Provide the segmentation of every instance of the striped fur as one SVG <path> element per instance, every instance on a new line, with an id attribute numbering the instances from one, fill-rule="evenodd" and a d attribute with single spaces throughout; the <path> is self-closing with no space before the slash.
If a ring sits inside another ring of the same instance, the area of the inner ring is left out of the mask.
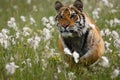
<path id="1" fill-rule="evenodd" d="M 104 43 L 102 37 L 100 35 L 98 27 L 95 24 L 83 11 L 83 5 L 81 1 L 82 0 L 76 0 L 73 5 L 74 6 L 64 6 L 61 2 L 57 1 L 56 1 L 55 5 L 55 9 L 56 9 L 58 13 L 55 19 L 56 21 L 57 27 L 60 34 L 59 39 L 59 47 L 65 56 L 67 56 L 64 53 L 64 49 L 67 48 L 71 53 L 72 55 L 75 52 L 77 52 L 79 55 L 80 56 L 79 61 L 77 64 L 84 65 L 88 66 L 94 63 L 103 55 L 104 51 Z M 66 57 L 67 61 L 70 65 L 74 65 L 74 59 L 71 55 L 70 57 Z"/>

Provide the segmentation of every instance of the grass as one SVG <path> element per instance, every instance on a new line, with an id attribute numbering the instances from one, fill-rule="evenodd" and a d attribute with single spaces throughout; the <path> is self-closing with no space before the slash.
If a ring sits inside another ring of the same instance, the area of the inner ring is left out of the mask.
<path id="1" fill-rule="evenodd" d="M 49 18 L 51 16 L 55 16 L 56 12 L 54 8 L 54 4 L 55 0 L 43 0 L 45 1 L 37 0 L 31 0 L 32 2 L 29 4 L 26 2 L 30 0 L 1 0 L 0 1 L 0 33 L 2 33 L 2 29 L 6 29 L 9 30 L 8 37 L 9 37 L 7 41 L 8 41 L 9 45 L 6 49 L 1 44 L 0 47 L 0 80 L 111 80 L 111 75 L 114 70 L 114 69 L 118 69 L 120 72 L 120 62 L 118 54 L 120 54 L 120 50 L 116 47 L 114 45 L 114 40 L 112 36 L 111 35 L 107 35 L 103 36 L 104 41 L 106 41 L 110 43 L 109 49 L 113 51 L 112 52 L 108 51 L 106 51 L 104 55 L 108 58 L 109 62 L 109 67 L 103 67 L 98 64 L 89 70 L 83 67 L 82 67 L 78 72 L 76 68 L 72 69 L 70 69 L 66 68 L 66 64 L 63 59 L 59 54 L 60 53 L 57 46 L 58 32 L 57 34 L 56 26 L 52 25 L 52 29 L 50 29 L 49 29 L 45 26 L 41 20 L 44 16 L 45 17 Z M 92 11 L 96 9 L 96 8 L 100 8 L 101 10 L 99 13 L 99 19 L 94 19 L 97 25 L 99 26 L 100 30 L 106 30 L 107 28 L 111 31 L 116 30 L 120 37 L 120 24 L 114 23 L 112 27 L 110 27 L 110 23 L 107 23 L 106 20 L 108 21 L 112 20 L 116 18 L 120 20 L 120 4 L 119 0 L 115 0 L 115 1 L 110 0 L 110 1 L 113 5 L 113 7 L 112 8 L 105 6 L 101 1 L 95 0 L 89 1 L 85 0 L 87 1 L 87 3 L 83 2 L 84 4 L 84 11 L 92 18 L 93 18 Z M 36 35 L 40 37 L 40 41 L 38 47 L 35 49 L 31 48 L 31 44 L 26 41 L 31 38 L 36 36 Z M 7 73 L 6 66 L 8 64 L 12 62 L 15 62 L 15 65 L 17 65 L 20 67 L 15 70 L 14 74 Z M 17 26 L 18 30 L 17 31 L 14 29 L 9 27 L 7 24 L 11 17 L 15 17 L 15 22 Z M 50 30 L 51 38 L 45 41 L 45 36 L 43 32 L 44 27 L 45 29 L 46 27 L 49 31 Z M 23 28 L 26 26 L 28 27 L 33 31 L 31 32 L 27 32 L 31 35 L 25 36 L 24 36 L 23 32 Z M 23 22 L 20 18 L 20 16 L 25 16 L 27 22 Z M 62 0 L 63 3 L 69 3 L 69 4 L 73 2 L 73 0 L 69 1 Z M 35 22 L 35 23 L 31 24 L 30 19 L 30 17 L 34 18 Z M 120 79 L 120 75 L 113 79 L 114 80 L 118 80 Z M 16 38 L 16 33 L 19 32 L 20 34 L 18 38 Z M 115 13 L 111 13 L 111 9 L 112 10 L 115 9 L 116 11 Z M 94 2 L 97 1 L 99 2 Z M 1 41 L 1 36 L 0 39 Z"/>

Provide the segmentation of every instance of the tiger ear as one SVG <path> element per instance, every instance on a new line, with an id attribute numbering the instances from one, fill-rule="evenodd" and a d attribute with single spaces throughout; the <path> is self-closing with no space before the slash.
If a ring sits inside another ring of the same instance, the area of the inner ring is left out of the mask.
<path id="1" fill-rule="evenodd" d="M 81 0 L 76 0 L 73 5 L 74 6 L 80 11 L 82 12 L 83 10 L 83 4 Z"/>
<path id="2" fill-rule="evenodd" d="M 56 11 L 59 11 L 62 6 L 63 8 L 63 4 L 59 1 L 56 1 L 55 3 L 55 7 Z"/>

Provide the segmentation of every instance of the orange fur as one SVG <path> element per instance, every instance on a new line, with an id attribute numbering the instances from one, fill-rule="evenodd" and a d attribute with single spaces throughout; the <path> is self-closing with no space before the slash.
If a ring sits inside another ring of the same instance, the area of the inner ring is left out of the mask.
<path id="1" fill-rule="evenodd" d="M 80 9 L 80 12 L 74 5 L 73 7 L 65 6 L 61 5 L 59 8 L 58 3 L 56 6 L 57 6 L 56 10 L 57 9 L 59 14 L 56 16 L 56 20 L 58 20 L 59 24 L 59 26 L 66 27 L 67 27 L 68 24 L 70 28 L 71 27 L 74 27 L 75 23 L 78 18 L 78 17 L 79 16 L 75 15 L 72 19 L 70 17 L 71 15 L 69 11 L 71 10 L 72 12 L 72 10 L 76 12 L 74 13 L 84 15 L 85 18 L 87 22 L 88 26 L 87 25 L 89 32 L 87 39 L 87 47 L 90 49 L 81 57 L 80 58 L 78 64 L 77 62 L 78 66 L 81 65 L 88 66 L 94 63 L 103 55 L 104 51 L 104 42 L 100 34 L 99 29 L 96 25 L 94 21 L 88 17 L 85 13 L 81 12 L 82 9 Z M 74 61 L 73 57 L 69 55 L 64 54 L 64 49 L 66 44 L 65 44 L 63 40 L 63 36 L 60 34 L 58 43 L 59 47 L 60 51 L 61 49 L 62 54 L 65 58 L 65 59 L 69 64 L 71 66 L 77 64 Z M 61 4 L 60 2 L 59 6 Z M 75 42 L 74 39 L 73 42 Z M 78 1 L 80 0 L 75 0 Z M 59 16 L 60 18 L 57 17 Z M 62 13 L 62 17 L 61 15 Z"/>

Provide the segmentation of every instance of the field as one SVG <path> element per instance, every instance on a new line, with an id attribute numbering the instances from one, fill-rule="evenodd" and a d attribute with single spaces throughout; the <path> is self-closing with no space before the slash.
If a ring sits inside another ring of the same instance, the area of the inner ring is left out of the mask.
<path id="1" fill-rule="evenodd" d="M 63 59 L 58 48 L 58 44 L 57 39 L 58 41 L 58 36 L 57 27 L 56 29 L 54 18 L 56 14 L 54 7 L 55 0 L 0 0 L 0 80 L 120 80 L 120 1 L 118 0 L 82 0 L 84 5 L 84 12 L 86 12 L 96 23 L 99 26 L 101 34 L 105 42 L 105 53 L 98 63 L 89 69 L 87 69 L 83 67 L 79 70 L 75 68 L 71 69 L 68 68 L 68 65 Z M 61 2 L 68 4 L 72 4 L 75 0 L 61 0 Z"/>

